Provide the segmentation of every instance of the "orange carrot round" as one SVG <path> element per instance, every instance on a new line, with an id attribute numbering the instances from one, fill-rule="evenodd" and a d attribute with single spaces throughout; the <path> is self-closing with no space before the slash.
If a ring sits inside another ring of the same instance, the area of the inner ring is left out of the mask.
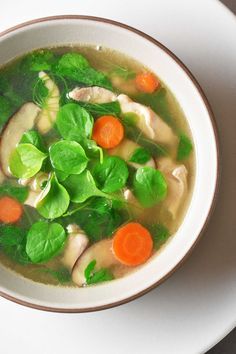
<path id="1" fill-rule="evenodd" d="M 131 222 L 122 227 L 118 229 L 113 239 L 113 244 L 112 246 L 115 257 L 122 263 L 129 266 L 136 266 L 145 262 L 151 255 L 153 247 L 153 241 L 149 231 L 140 224 L 139 223 Z"/>
<path id="2" fill-rule="evenodd" d="M 120 121 L 116 118 L 112 116 L 108 115 L 104 115 L 97 119 L 94 125 L 92 138 L 96 141 L 98 145 L 102 147 L 107 149 L 116 147 L 122 140 L 124 136 L 124 128 Z"/>
<path id="3" fill-rule="evenodd" d="M 147 93 L 152 93 L 159 87 L 160 83 L 156 77 L 151 73 L 145 72 L 147 73 L 143 73 L 137 74 L 135 81 L 137 89 L 142 92 Z"/>
<path id="4" fill-rule="evenodd" d="M 6 196 L 1 198 L 0 199 L 0 221 L 4 223 L 14 223 L 18 221 L 21 218 L 23 211 L 22 205 L 16 200 L 10 197 Z"/>

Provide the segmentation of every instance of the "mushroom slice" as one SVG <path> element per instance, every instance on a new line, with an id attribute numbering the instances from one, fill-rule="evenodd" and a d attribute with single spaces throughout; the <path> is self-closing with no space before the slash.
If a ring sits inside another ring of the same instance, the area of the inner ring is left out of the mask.
<path id="1" fill-rule="evenodd" d="M 89 240 L 88 238 L 82 230 L 75 224 L 72 224 L 68 225 L 67 229 L 69 233 L 67 241 L 61 261 L 65 267 L 66 267 L 71 271 L 75 264 L 77 260 L 88 246 Z"/>
<path id="2" fill-rule="evenodd" d="M 132 112 L 136 114 L 139 118 L 137 122 L 137 127 L 149 138 L 159 143 L 164 144 L 173 145 L 177 143 L 177 137 L 169 126 L 149 107 L 133 101 L 126 95 L 121 94 L 116 98 L 120 104 L 121 110 L 123 114 Z"/>
<path id="3" fill-rule="evenodd" d="M 25 131 L 32 129 L 41 110 L 38 106 L 31 102 L 25 104 L 10 118 L 8 123 L 2 134 L 0 146 L 0 157 L 1 167 L 4 174 L 8 176 L 11 176 L 9 169 L 9 159 L 12 152 L 20 141 L 22 136 Z"/>
<path id="4" fill-rule="evenodd" d="M 110 102 L 114 101 L 117 99 L 117 95 L 115 94 L 111 91 L 97 86 L 92 86 L 94 87 L 89 87 L 81 88 L 77 87 L 74 89 L 69 93 L 69 97 L 77 101 L 87 102 L 94 103 L 98 103 L 98 104 Z"/>
<path id="5" fill-rule="evenodd" d="M 127 161 L 127 163 L 136 168 L 138 168 L 141 166 L 147 166 L 155 168 L 155 162 L 153 158 L 150 159 L 150 160 L 143 164 L 140 164 L 132 162 L 129 161 L 134 152 L 137 148 L 140 148 L 140 145 L 128 139 L 124 139 L 118 146 L 112 149 L 109 149 L 108 152 L 111 155 L 119 156 L 120 157 L 126 161 Z"/>
<path id="6" fill-rule="evenodd" d="M 163 203 L 169 211 L 174 219 L 176 217 L 179 209 L 183 202 L 187 192 L 187 175 L 188 173 L 186 168 L 183 164 L 179 165 L 175 164 L 170 158 L 163 158 L 158 161 L 158 169 L 163 172 L 166 178 L 168 186 L 168 193 L 166 198 Z"/>
<path id="7" fill-rule="evenodd" d="M 37 122 L 37 127 L 40 132 L 40 133 L 45 134 L 49 132 L 56 121 L 56 117 L 59 110 L 59 104 L 60 94 L 59 90 L 57 86 L 54 82 L 45 72 L 41 71 L 40 73 L 39 71 L 39 77 L 43 82 L 45 86 L 48 90 L 48 95 L 45 100 L 44 106 L 39 116 L 39 118 Z"/>
<path id="8" fill-rule="evenodd" d="M 28 205 L 34 208 L 36 208 L 36 206 L 38 202 L 38 200 L 40 196 L 41 192 L 37 192 L 30 190 L 27 198 L 24 203 L 26 205 Z"/>
<path id="9" fill-rule="evenodd" d="M 95 269 L 98 270 L 102 268 L 111 268 L 115 266 L 120 265 L 120 263 L 114 256 L 112 252 L 112 239 L 106 239 L 98 242 L 89 247 L 77 261 L 73 269 L 72 274 L 72 278 L 73 282 L 79 286 L 83 286 L 86 282 L 86 279 L 84 273 L 86 268 L 91 261 L 96 260 L 96 264 Z"/>

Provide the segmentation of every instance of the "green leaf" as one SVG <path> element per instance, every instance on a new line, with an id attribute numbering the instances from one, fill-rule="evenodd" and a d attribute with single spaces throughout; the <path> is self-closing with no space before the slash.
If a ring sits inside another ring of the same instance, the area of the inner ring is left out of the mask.
<path id="1" fill-rule="evenodd" d="M 93 118 L 85 109 L 74 103 L 69 103 L 60 108 L 57 117 L 57 122 L 56 120 L 57 127 L 61 135 L 64 139 L 77 141 L 79 143 L 86 139 L 90 139 L 92 134 L 93 124 Z"/>
<path id="2" fill-rule="evenodd" d="M 21 203 L 24 203 L 28 196 L 29 192 L 29 191 L 28 187 L 24 186 L 17 186 L 7 183 L 3 183 L 5 184 L 0 185 L 0 196 L 9 196 L 16 199 Z"/>
<path id="3" fill-rule="evenodd" d="M 28 178 L 32 177 L 38 172 L 39 172 L 42 166 L 44 160 L 46 159 L 47 155 L 42 152 L 35 147 L 34 145 L 30 144 L 19 144 L 13 152 L 10 157 L 10 170 L 13 176 L 17 177 L 18 178 Z"/>
<path id="4" fill-rule="evenodd" d="M 5 124 L 13 112 L 12 107 L 12 105 L 9 99 L 5 98 L 4 96 L 0 96 L 0 128 Z"/>
<path id="5" fill-rule="evenodd" d="M 82 209 L 73 215 L 72 221 L 77 223 L 84 230 L 86 234 L 92 242 L 98 241 L 107 237 L 111 237 L 113 233 L 119 226 L 125 222 L 126 218 L 121 211 L 114 208 L 114 202 L 105 198 L 96 197 L 89 200 L 87 205 Z"/>
<path id="6" fill-rule="evenodd" d="M 16 226 L 8 225 L 0 225 L 0 247 L 6 255 L 18 263 L 22 264 L 26 264 L 30 263 L 29 257 L 27 255 L 25 250 L 26 240 L 26 230 Z"/>
<path id="7" fill-rule="evenodd" d="M 66 211 L 68 207 L 70 202 L 70 198 L 69 195 L 66 190 L 58 181 L 54 173 L 52 175 L 45 188 L 41 197 L 40 201 L 38 202 L 36 207 L 39 213 L 44 217 L 48 219 L 52 219 L 57 218 L 64 214 Z"/>
<path id="8" fill-rule="evenodd" d="M 98 184 L 99 188 L 106 193 L 112 193 L 117 191 L 124 187 L 126 183 L 129 173 L 126 163 L 121 158 L 114 156 L 108 156 L 110 157 L 105 157 L 103 162 L 96 165 L 93 171 L 93 175 Z"/>
<path id="9" fill-rule="evenodd" d="M 165 179 L 163 175 L 160 171 L 155 169 L 151 167 L 141 167 L 138 168 L 134 177 L 133 188 L 134 194 L 140 203 L 144 207 L 151 207 L 155 205 L 161 201 L 166 197 L 167 191 L 167 184 Z"/>
<path id="10" fill-rule="evenodd" d="M 94 140 L 84 139 L 81 143 L 86 152 L 87 156 L 91 157 L 89 158 L 93 158 L 95 157 L 99 154 L 100 163 L 104 162 L 103 161 L 103 149 L 99 146 L 98 146 Z"/>
<path id="11" fill-rule="evenodd" d="M 181 134 L 179 138 L 179 141 L 177 153 L 177 160 L 180 161 L 184 160 L 188 158 L 193 149 L 193 146 L 191 141 L 185 134 Z"/>
<path id="12" fill-rule="evenodd" d="M 27 55 L 22 61 L 21 66 L 21 70 L 24 72 L 31 71 L 36 72 L 43 71 L 47 70 L 46 71 L 51 69 L 52 65 L 55 61 L 55 57 L 52 51 L 46 50 L 39 50 Z"/>
<path id="13" fill-rule="evenodd" d="M 110 81 L 106 75 L 96 70 L 91 67 L 86 59 L 81 54 L 77 53 L 67 53 L 61 57 L 56 68 L 56 73 L 64 77 L 86 85 L 91 86 L 99 86 L 107 88 L 112 90 L 112 86 Z"/>
<path id="14" fill-rule="evenodd" d="M 80 144 L 74 141 L 59 141 L 52 145 L 49 150 L 50 157 L 53 168 L 63 172 L 68 175 L 73 174 L 79 174 L 84 171 L 87 166 L 88 160 L 84 150 Z"/>
<path id="15" fill-rule="evenodd" d="M 89 263 L 84 272 L 85 277 L 86 279 L 86 283 L 89 285 L 112 280 L 114 279 L 114 277 L 110 270 L 105 268 L 99 269 L 101 270 L 94 271 L 94 269 L 96 265 L 96 260 L 94 260 Z"/>
<path id="16" fill-rule="evenodd" d="M 78 102 L 80 106 L 87 110 L 94 118 L 97 118 L 104 115 L 112 115 L 117 117 L 118 116 L 121 114 L 121 110 L 120 105 L 118 101 L 113 101 L 115 102 L 111 102 L 99 104 L 95 104 L 84 102 Z"/>
<path id="17" fill-rule="evenodd" d="M 87 170 L 86 170 L 79 175 L 72 175 L 67 178 L 63 183 L 63 184 L 67 190 L 70 196 L 71 201 L 77 203 L 82 203 L 92 196 L 105 196 L 105 194 L 100 191 L 97 187 L 93 177 L 89 171 Z"/>
<path id="18" fill-rule="evenodd" d="M 159 249 L 167 240 L 169 238 L 170 234 L 169 230 L 163 225 L 161 224 L 155 224 L 148 228 L 153 238 L 154 246 L 155 249 Z"/>
<path id="19" fill-rule="evenodd" d="M 136 148 L 132 155 L 129 161 L 132 162 L 140 164 L 144 164 L 148 162 L 151 158 L 151 156 L 150 152 L 146 149 L 142 147 Z"/>
<path id="20" fill-rule="evenodd" d="M 26 250 L 29 257 L 33 263 L 41 263 L 47 261 L 57 254 L 61 250 L 64 245 L 66 239 L 66 235 L 65 231 L 61 225 L 57 223 L 48 223 L 44 221 L 39 221 L 32 225 L 27 235 Z"/>
<path id="21" fill-rule="evenodd" d="M 175 129 L 176 127 L 176 123 L 173 118 L 170 112 L 169 107 L 169 103 L 167 97 L 167 92 L 165 88 L 161 88 L 161 89 L 151 94 L 147 93 L 142 93 L 135 97 L 135 101 L 136 100 L 141 103 L 152 108 L 154 112 L 155 112 L 168 124 L 173 128 Z"/>
<path id="22" fill-rule="evenodd" d="M 46 149 L 45 144 L 42 137 L 38 132 L 39 131 L 33 130 L 29 130 L 23 134 L 21 140 L 20 139 L 20 144 L 30 144 L 34 145 L 37 149 L 43 152 L 46 152 Z"/>

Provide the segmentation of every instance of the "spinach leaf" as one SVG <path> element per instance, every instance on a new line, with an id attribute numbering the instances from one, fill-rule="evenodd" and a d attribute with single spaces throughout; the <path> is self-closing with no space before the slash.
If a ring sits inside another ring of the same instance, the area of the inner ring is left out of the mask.
<path id="1" fill-rule="evenodd" d="M 80 144 L 74 141 L 60 141 L 55 143 L 51 146 L 49 150 L 50 158 L 53 168 L 63 172 L 68 175 L 73 174 L 79 174 L 84 171 L 87 166 L 88 160 L 84 150 Z"/>
<path id="2" fill-rule="evenodd" d="M 2 249 L 5 254 L 15 261 L 21 264 L 26 264 L 30 263 L 29 257 L 27 255 L 25 250 L 26 240 L 26 230 L 16 226 L 8 225 L 0 225 L 0 249 Z"/>
<path id="3" fill-rule="evenodd" d="M 82 203 L 92 196 L 105 196 L 105 194 L 98 189 L 95 182 L 93 177 L 89 171 L 85 169 L 81 174 L 77 175 L 72 175 L 67 178 L 63 183 L 63 184 L 67 190 L 70 196 L 71 201 L 77 203 Z"/>
<path id="4" fill-rule="evenodd" d="M 23 134 L 21 140 L 20 139 L 20 144 L 30 144 L 34 145 L 37 149 L 43 152 L 46 152 L 46 149 L 45 144 L 42 137 L 38 132 L 39 131 L 33 130 L 29 130 Z"/>
<path id="5" fill-rule="evenodd" d="M 191 141 L 185 134 L 181 134 L 179 138 L 179 142 L 177 152 L 177 160 L 180 161 L 181 161 L 188 158 L 193 149 L 193 146 Z"/>
<path id="6" fill-rule="evenodd" d="M 51 69 L 53 63 L 55 63 L 55 57 L 52 51 L 48 50 L 39 50 L 41 51 L 34 52 L 30 54 L 28 54 L 24 59 L 23 57 L 21 64 L 21 68 L 22 72 L 34 71 L 32 72 L 46 71 Z"/>
<path id="7" fill-rule="evenodd" d="M 56 73 L 64 77 L 86 85 L 91 86 L 100 86 L 105 88 L 112 89 L 111 83 L 107 76 L 103 73 L 96 70 L 91 67 L 86 59 L 81 55 L 77 53 L 67 53 L 61 57 L 56 68 Z"/>
<path id="8" fill-rule="evenodd" d="M 129 160 L 131 162 L 137 163 L 140 164 L 144 164 L 148 162 L 151 158 L 151 156 L 150 152 L 146 149 L 142 147 L 136 148 Z"/>
<path id="9" fill-rule="evenodd" d="M 112 115 L 117 117 L 118 116 L 121 114 L 121 110 L 120 105 L 118 101 L 111 102 L 99 104 L 95 104 L 84 102 L 80 101 L 82 102 L 78 102 L 80 106 L 87 110 L 94 118 L 97 118 L 104 115 Z"/>
<path id="10" fill-rule="evenodd" d="M 60 224 L 56 223 L 48 223 L 44 221 L 39 221 L 32 225 L 27 235 L 26 250 L 27 254 L 33 263 L 37 263 L 46 262 L 54 256 L 61 250 L 64 245 L 66 238 L 66 232 Z"/>
<path id="11" fill-rule="evenodd" d="M 34 145 L 30 144 L 19 144 L 13 152 L 10 157 L 10 170 L 13 176 L 17 177 L 18 178 L 28 178 L 32 177 L 38 172 L 39 172 L 42 166 L 44 160 L 46 159 L 47 155 L 42 152 L 35 147 Z"/>
<path id="12" fill-rule="evenodd" d="M 170 235 L 170 233 L 169 231 L 164 225 L 160 224 L 155 224 L 148 228 L 152 236 L 154 244 L 154 248 L 157 249 L 158 249 L 166 242 Z"/>
<path id="13" fill-rule="evenodd" d="M 98 184 L 99 188 L 106 193 L 112 193 L 117 191 L 124 187 L 126 183 L 129 173 L 127 166 L 124 160 L 118 157 L 114 156 L 108 156 L 110 157 L 105 157 L 103 162 L 96 165 L 93 171 L 93 175 Z"/>
<path id="14" fill-rule="evenodd" d="M 60 108 L 57 117 L 57 122 L 56 120 L 57 127 L 61 135 L 64 139 L 77 141 L 79 143 L 86 139 L 90 139 L 92 133 L 93 125 L 93 118 L 85 109 L 74 103 L 69 103 Z"/>
<path id="15" fill-rule="evenodd" d="M 8 183 L 3 183 L 5 184 L 0 185 L 0 196 L 9 196 L 16 199 L 21 203 L 24 203 L 28 196 L 29 192 L 28 187 L 24 186 L 19 186 Z"/>
<path id="16" fill-rule="evenodd" d="M 94 260 L 89 263 L 84 272 L 85 277 L 86 279 L 86 283 L 89 285 L 107 281 L 115 279 L 114 278 L 114 277 L 110 270 L 105 268 L 95 271 L 96 261 L 97 260 Z"/>
<path id="17" fill-rule="evenodd" d="M 54 173 L 52 175 L 45 188 L 43 191 L 41 198 L 36 207 L 39 213 L 44 217 L 48 219 L 52 219 L 57 218 L 64 214 L 69 206 L 70 200 L 69 195 L 66 190 L 58 181 Z"/>
<path id="18" fill-rule="evenodd" d="M 147 93 L 142 93 L 135 97 L 136 100 L 141 103 L 152 108 L 154 112 L 155 112 L 168 124 L 173 128 L 176 129 L 176 124 L 170 112 L 169 108 L 169 104 L 167 98 L 167 92 L 165 88 L 161 88 L 161 89 L 151 94 Z"/>
<path id="19" fill-rule="evenodd" d="M 167 192 L 167 184 L 163 175 L 160 171 L 155 169 L 151 167 L 141 167 L 138 168 L 134 177 L 133 188 L 134 194 L 140 203 L 144 207 L 151 207 L 163 200 L 166 196 Z"/>

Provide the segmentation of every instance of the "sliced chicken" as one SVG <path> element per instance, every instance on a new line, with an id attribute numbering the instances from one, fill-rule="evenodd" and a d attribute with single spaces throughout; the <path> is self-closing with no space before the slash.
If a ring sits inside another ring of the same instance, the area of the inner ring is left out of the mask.
<path id="1" fill-rule="evenodd" d="M 137 127 L 150 139 L 162 144 L 173 145 L 177 144 L 178 138 L 173 132 L 171 128 L 149 107 L 133 101 L 126 95 L 121 94 L 116 98 L 120 104 L 121 110 L 123 114 L 132 112 L 138 116 Z"/>
<path id="2" fill-rule="evenodd" d="M 137 123 L 137 127 L 149 138 L 159 143 L 163 144 L 172 145 L 176 145 L 178 141 L 177 137 L 169 126 L 149 107 L 133 101 L 127 95 L 123 94 L 117 95 L 110 91 L 106 89 L 98 87 L 89 87 L 85 88 L 76 88 L 69 93 L 69 97 L 73 98 L 74 100 L 95 103 L 104 103 L 111 102 L 117 100 L 120 104 L 121 110 L 123 114 L 128 113 L 135 113 L 139 118 Z"/>
<path id="3" fill-rule="evenodd" d="M 110 102 L 114 101 L 117 99 L 117 95 L 115 94 L 111 91 L 100 87 L 95 86 L 93 87 L 87 87 L 81 88 L 77 87 L 74 89 L 69 93 L 69 97 L 77 101 L 94 103 L 98 103 L 98 104 Z"/>
<path id="4" fill-rule="evenodd" d="M 43 82 L 45 86 L 48 90 L 48 95 L 46 99 L 45 98 L 45 103 L 43 108 L 39 116 L 37 123 L 37 127 L 41 134 L 45 134 L 52 129 L 53 126 L 56 120 L 56 117 L 59 110 L 59 106 L 60 94 L 59 90 L 57 86 L 54 82 L 46 73 L 42 71 L 43 72 L 39 72 L 39 77 Z"/>
<path id="5" fill-rule="evenodd" d="M 63 255 L 61 260 L 62 264 L 66 267 L 71 271 L 73 268 L 77 260 L 82 254 L 88 246 L 89 240 L 88 238 L 82 230 L 75 224 L 71 224 L 69 225 L 68 225 L 67 229 L 69 233 Z"/>
<path id="6" fill-rule="evenodd" d="M 120 262 L 115 258 L 112 252 L 112 239 L 106 239 L 98 242 L 89 247 L 78 259 L 73 269 L 72 274 L 72 278 L 73 282 L 79 286 L 83 286 L 86 282 L 86 278 L 85 277 L 84 272 L 86 268 L 91 261 L 96 260 L 95 270 L 98 270 L 102 268 L 107 268 L 111 269 L 116 266 L 120 267 Z"/>
<path id="7" fill-rule="evenodd" d="M 0 145 L 0 160 L 1 166 L 3 173 L 7 176 L 11 176 L 9 169 L 9 159 L 12 152 L 20 141 L 22 137 L 23 133 L 33 128 L 35 124 L 39 114 L 41 110 L 38 106 L 31 102 L 25 104 L 10 118 L 8 123 L 2 134 Z"/>
<path id="8" fill-rule="evenodd" d="M 167 181 L 168 187 L 168 193 L 166 198 L 163 203 L 169 211 L 174 219 L 176 217 L 183 202 L 187 192 L 187 175 L 188 173 L 186 168 L 183 164 L 179 165 L 175 164 L 170 158 L 163 158 L 158 160 L 158 168 L 165 176 Z"/>
<path id="9" fill-rule="evenodd" d="M 147 162 L 144 164 L 140 164 L 132 162 L 129 161 L 135 150 L 140 147 L 140 145 L 128 139 L 124 139 L 118 146 L 112 149 L 109 149 L 108 153 L 111 155 L 119 156 L 120 157 L 126 161 L 132 166 L 136 168 L 138 168 L 141 166 L 147 166 L 155 168 L 155 162 L 153 158 L 152 158 Z"/>

